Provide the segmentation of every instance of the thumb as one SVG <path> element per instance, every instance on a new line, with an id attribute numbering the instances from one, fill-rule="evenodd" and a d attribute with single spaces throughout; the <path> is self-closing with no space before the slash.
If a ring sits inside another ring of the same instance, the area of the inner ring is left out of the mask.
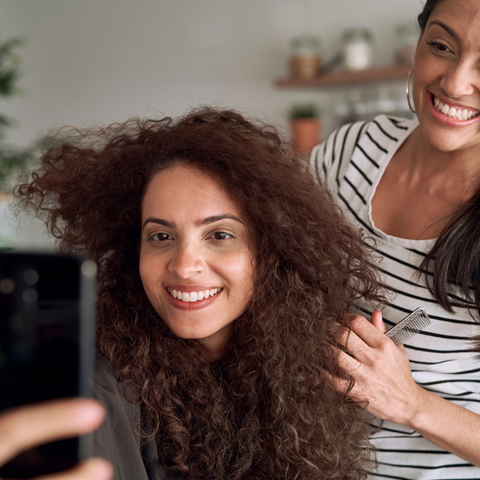
<path id="1" fill-rule="evenodd" d="M 387 331 L 387 329 L 383 321 L 382 314 L 380 310 L 375 310 L 372 314 L 371 319 L 371 323 L 381 332 L 385 334 Z"/>

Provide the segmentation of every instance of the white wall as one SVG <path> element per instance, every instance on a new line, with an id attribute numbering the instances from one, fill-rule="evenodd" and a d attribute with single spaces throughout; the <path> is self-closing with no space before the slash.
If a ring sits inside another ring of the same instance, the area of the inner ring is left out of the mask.
<path id="1" fill-rule="evenodd" d="M 338 49 L 342 29 L 353 26 L 365 26 L 375 31 L 376 63 L 380 65 L 393 62 L 394 26 L 398 23 L 416 19 L 424 0 L 0 0 L 0 41 L 17 35 L 26 38 L 28 44 L 19 51 L 23 58 L 23 78 L 20 85 L 28 91 L 24 97 L 0 102 L 0 111 L 17 119 L 20 125 L 11 131 L 9 139 L 18 145 L 26 145 L 39 136 L 64 124 L 80 126 L 93 122 L 105 123 L 135 115 L 140 117 L 180 113 L 192 106 L 212 102 L 226 106 L 241 107 L 280 125 L 286 125 L 286 111 L 291 102 L 314 99 L 325 105 L 327 117 L 332 97 L 331 92 L 278 90 L 273 87 L 273 78 L 287 74 L 290 37 L 309 31 L 320 36 L 324 57 L 328 58 Z"/>
<path id="2" fill-rule="evenodd" d="M 8 113 L 20 121 L 20 126 L 11 132 L 10 138 L 18 144 L 26 144 L 39 134 L 64 124 L 82 125 L 86 122 L 106 122 L 123 119 L 132 115 L 143 116 L 178 113 L 196 104 L 214 102 L 236 107 L 240 106 L 263 114 L 274 123 L 285 124 L 285 110 L 292 101 L 313 98 L 325 102 L 329 96 L 315 91 L 294 91 L 276 90 L 272 84 L 274 77 L 286 74 L 290 38 L 308 30 L 320 36 L 325 57 L 332 55 L 338 47 L 341 31 L 348 26 L 367 26 L 375 32 L 377 64 L 387 64 L 392 61 L 394 45 L 393 28 L 397 23 L 415 18 L 421 8 L 422 0 L 0 0 L 0 40 L 18 35 L 26 38 L 29 43 L 22 49 L 24 77 L 20 83 L 28 92 L 27 97 L 0 102 L 0 110 Z"/>

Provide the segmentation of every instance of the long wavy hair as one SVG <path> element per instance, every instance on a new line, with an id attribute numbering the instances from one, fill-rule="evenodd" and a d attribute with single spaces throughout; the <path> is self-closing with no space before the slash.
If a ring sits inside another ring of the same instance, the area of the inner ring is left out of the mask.
<path id="1" fill-rule="evenodd" d="M 446 225 L 441 232 L 430 252 L 426 255 L 419 268 L 419 272 L 425 275 L 426 283 L 432 295 L 447 312 L 454 312 L 454 308 L 465 308 L 469 310 L 472 317 L 480 324 L 480 189 L 478 189 L 473 197 L 450 216 Z M 443 0 L 427 0 L 422 11 L 417 18 L 419 26 L 423 35 L 430 16 L 434 10 Z M 473 344 L 472 348 L 480 359 L 480 333 L 471 337 Z"/>
<path id="2" fill-rule="evenodd" d="M 15 188 L 21 207 L 33 207 L 39 216 L 43 216 L 64 250 L 87 252 L 99 265 L 97 334 L 98 348 L 118 370 L 120 380 L 133 388 L 142 407 L 142 434 L 145 441 L 156 440 L 160 464 L 176 472 L 175 478 L 244 479 L 337 479 L 364 478 L 373 458 L 367 439 L 368 423 L 363 409 L 347 397 L 353 381 L 337 363 L 336 332 L 347 308 L 360 296 L 375 303 L 382 300 L 368 246 L 313 178 L 305 161 L 296 157 L 274 128 L 233 111 L 204 107 L 177 119 L 133 120 L 94 130 L 63 129 L 50 141 L 29 181 Z M 255 265 L 253 297 L 246 313 L 234 321 L 233 333 L 222 360 L 211 363 L 198 341 L 176 338 L 149 303 L 139 277 L 139 241 L 141 233 L 141 202 L 148 182 L 155 173 L 179 163 L 197 168 L 216 179 L 245 213 L 252 228 Z M 333 377 L 345 379 L 349 387 L 340 392 L 335 388 Z"/>

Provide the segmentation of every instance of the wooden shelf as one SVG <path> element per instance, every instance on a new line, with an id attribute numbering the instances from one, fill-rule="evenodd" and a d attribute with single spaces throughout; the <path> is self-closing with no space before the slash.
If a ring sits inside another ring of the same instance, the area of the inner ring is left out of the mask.
<path id="1" fill-rule="evenodd" d="M 274 85 L 279 88 L 320 88 L 365 83 L 369 83 L 394 80 L 406 79 L 411 66 L 407 65 L 395 66 L 375 67 L 370 69 L 358 71 L 349 71 L 335 72 L 321 76 L 316 77 L 312 79 L 303 79 L 291 77 L 285 77 L 276 79 Z"/>

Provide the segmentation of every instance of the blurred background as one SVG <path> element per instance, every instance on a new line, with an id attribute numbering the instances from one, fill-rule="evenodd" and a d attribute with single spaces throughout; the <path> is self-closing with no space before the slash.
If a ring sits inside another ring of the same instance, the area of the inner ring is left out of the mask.
<path id="1" fill-rule="evenodd" d="M 313 133 L 305 133 L 296 140 L 300 150 L 306 153 L 311 142 L 319 141 L 339 125 L 347 121 L 372 117 L 379 112 L 411 117 L 405 97 L 405 83 L 417 34 L 416 19 L 424 0 L 71 0 L 0 0 L 0 144 L 0 145 L 0 218 L 0 248 L 50 248 L 51 244 L 39 222 L 27 217 L 19 218 L 9 212 L 10 189 L 20 168 L 32 161 L 34 147 L 45 135 L 66 124 L 83 127 L 125 120 L 131 116 L 158 117 L 181 114 L 191 107 L 206 104 L 236 108 L 276 125 L 291 139 L 297 120 L 314 120 Z"/>

